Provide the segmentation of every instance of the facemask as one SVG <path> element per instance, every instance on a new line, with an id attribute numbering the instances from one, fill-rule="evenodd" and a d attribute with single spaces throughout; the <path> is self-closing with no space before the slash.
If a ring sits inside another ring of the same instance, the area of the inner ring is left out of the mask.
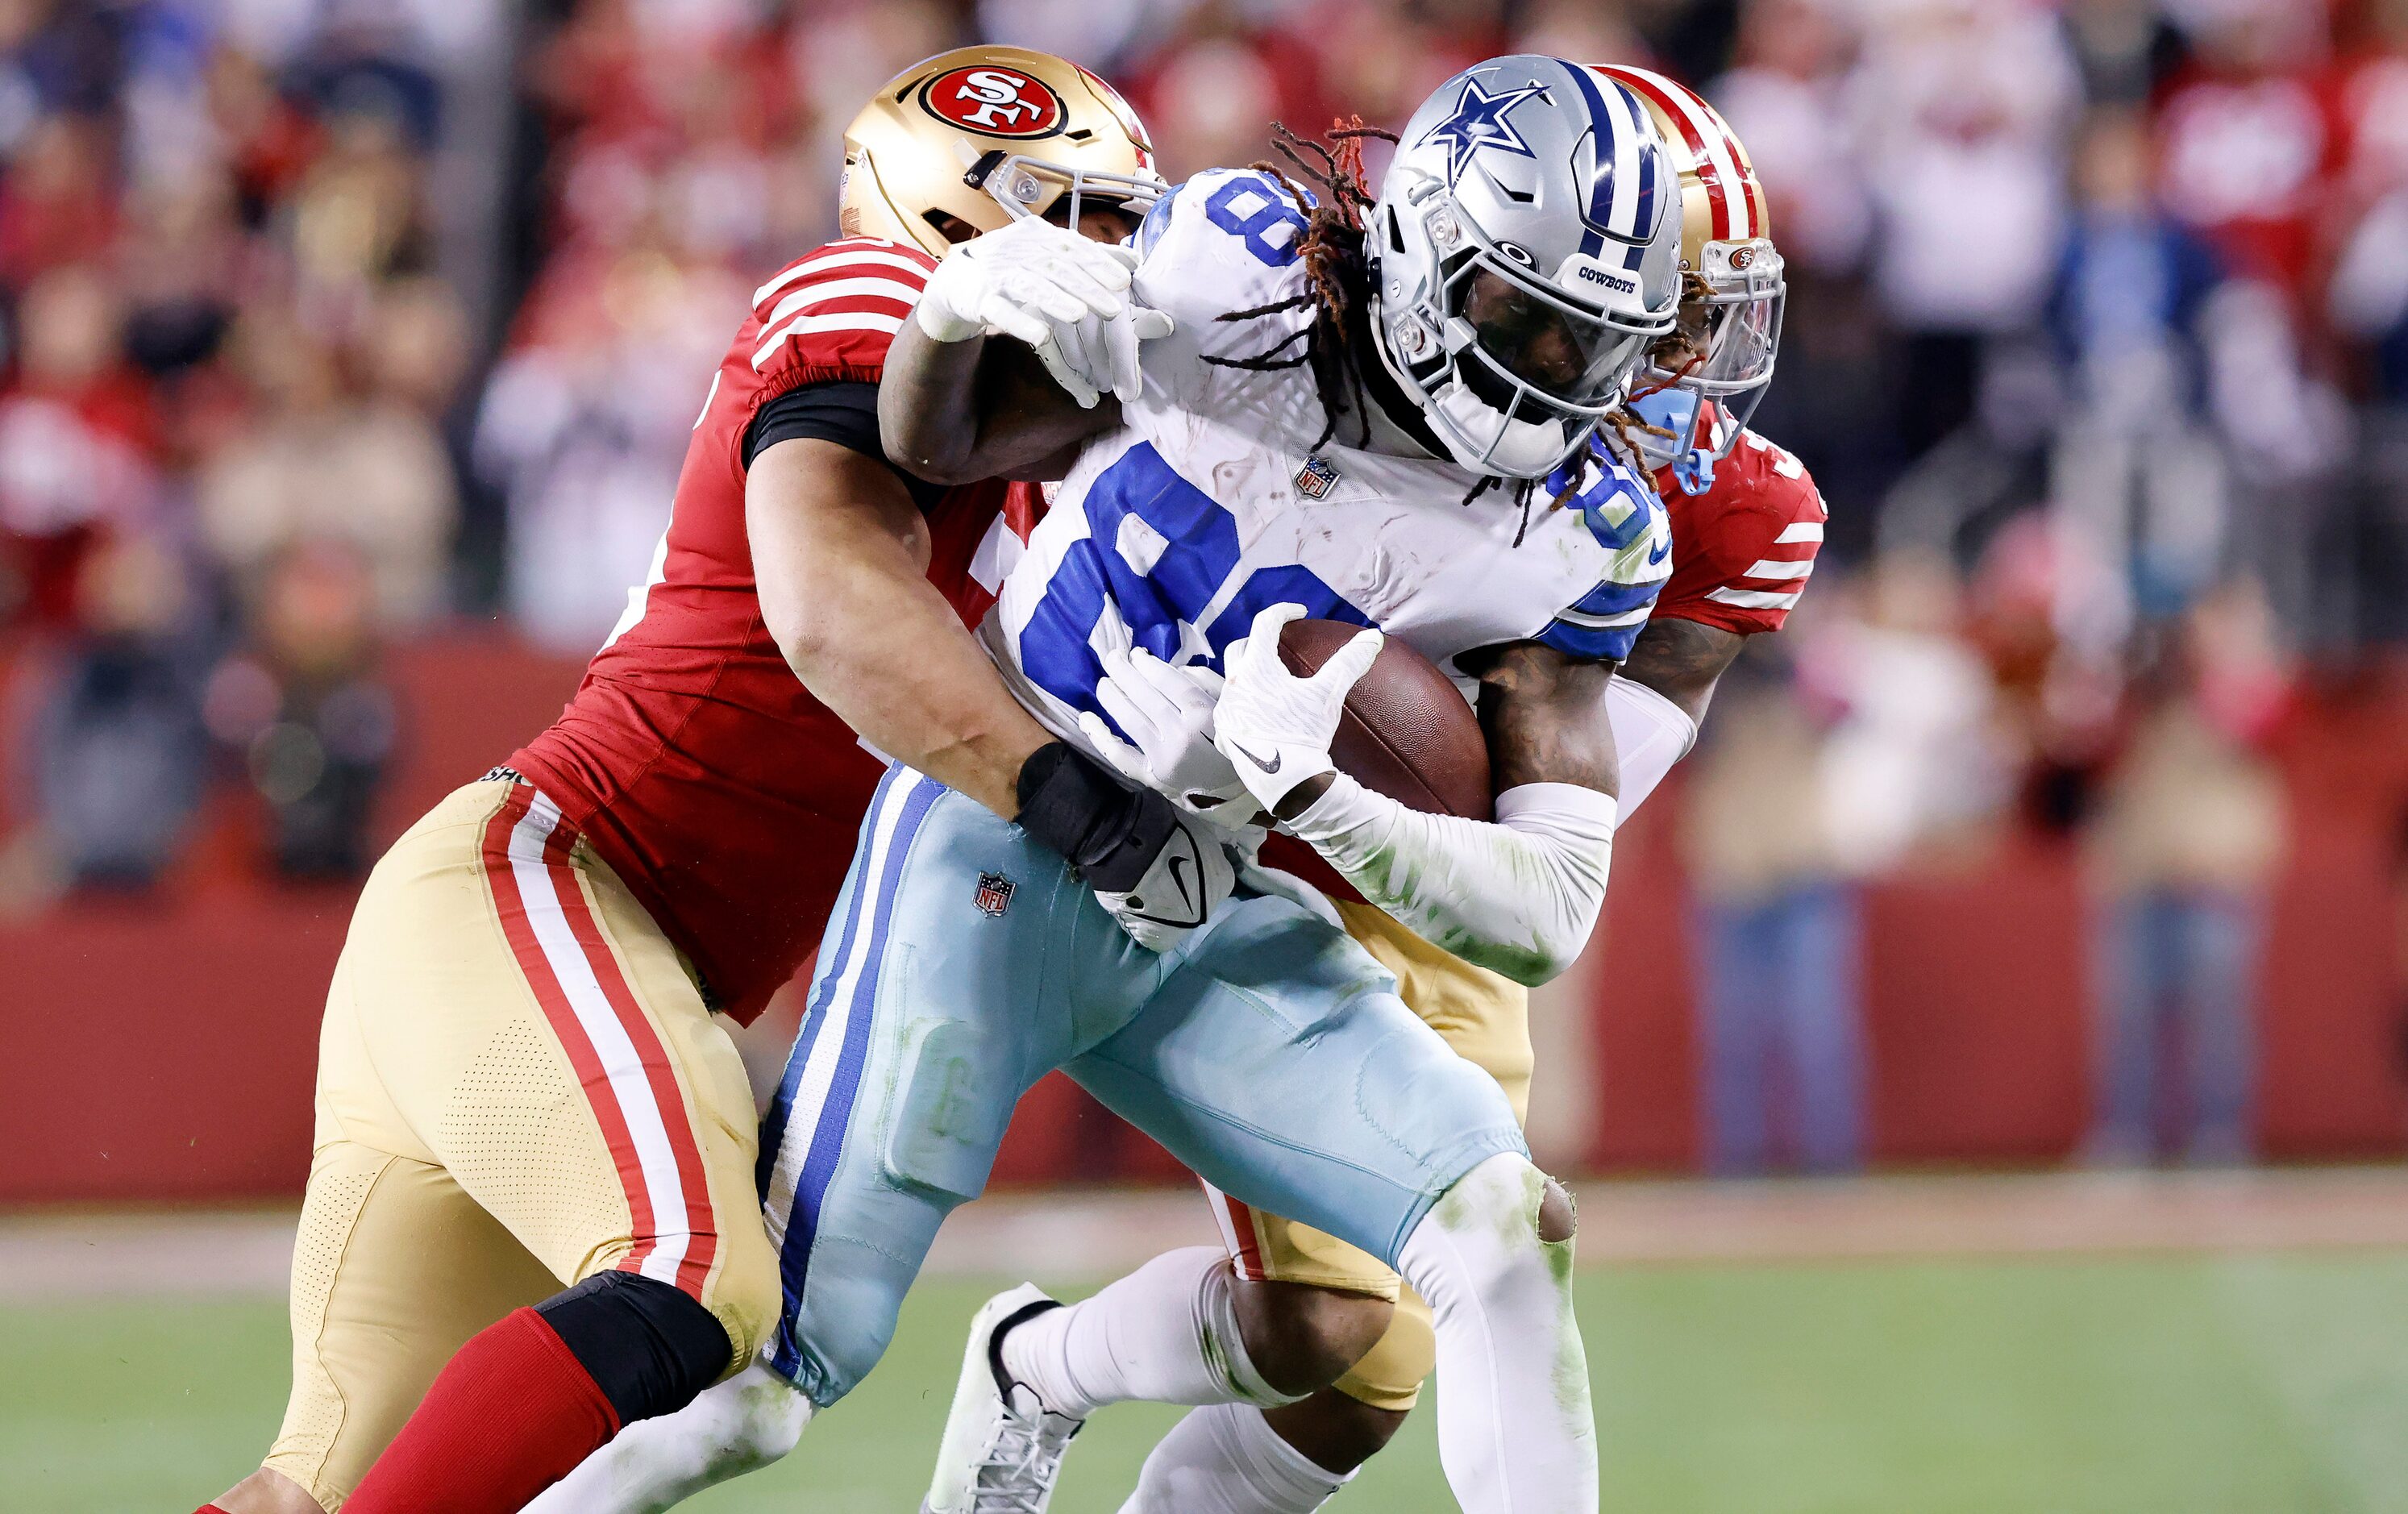
<path id="1" fill-rule="evenodd" d="M 1572 450 L 1575 440 L 1561 419 L 1540 422 L 1512 419 L 1473 394 L 1459 379 L 1451 378 L 1434 393 L 1430 408 L 1437 433 L 1459 464 L 1477 472 L 1500 472 L 1523 478 L 1545 475 Z"/>
<path id="2" fill-rule="evenodd" d="M 1648 462 L 1658 466 L 1669 465 L 1684 493 L 1695 496 L 1712 487 L 1715 461 L 1711 448 L 1699 446 L 1700 399 L 1695 393 L 1680 387 L 1666 387 L 1629 400 L 1625 407 L 1640 421 L 1671 434 L 1667 437 L 1641 432 L 1632 438 Z"/>

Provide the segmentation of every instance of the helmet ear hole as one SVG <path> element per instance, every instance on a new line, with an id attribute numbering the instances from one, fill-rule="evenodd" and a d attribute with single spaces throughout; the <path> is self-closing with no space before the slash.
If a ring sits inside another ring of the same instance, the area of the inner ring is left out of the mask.
<path id="1" fill-rule="evenodd" d="M 1391 250 L 1399 254 L 1404 253 L 1406 250 L 1398 215 L 1392 206 L 1385 216 L 1388 242 Z"/>

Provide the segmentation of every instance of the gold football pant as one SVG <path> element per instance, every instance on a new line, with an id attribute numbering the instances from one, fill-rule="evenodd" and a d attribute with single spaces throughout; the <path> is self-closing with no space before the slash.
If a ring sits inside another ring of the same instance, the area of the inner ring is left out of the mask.
<path id="1" fill-rule="evenodd" d="M 1394 1299 L 1398 1309 L 1389 1328 L 1369 1352 L 1334 1386 L 1374 1408 L 1410 1410 L 1435 1364 L 1435 1338 L 1429 1307 L 1387 1266 L 1367 1252 L 1309 1226 L 1251 1208 L 1207 1185 L 1207 1193 L 1240 1277 L 1258 1280 L 1296 1282 Z M 1431 945 L 1371 905 L 1335 900 L 1350 934 L 1396 976 L 1403 1002 L 1439 1033 L 1456 1052 L 1489 1073 L 1502 1085 L 1517 1117 L 1526 1120 L 1532 1066 L 1527 989 L 1498 974 L 1464 962 Z"/>
<path id="2" fill-rule="evenodd" d="M 282 1430 L 265 1464 L 334 1509 L 349 1495 L 458 1347 L 506 1314 L 599 1271 L 626 1270 L 681 1288 L 710 1309 L 731 1338 L 730 1371 L 752 1358 L 776 1321 L 781 1293 L 752 1182 L 756 1126 L 751 1093 L 735 1047 L 666 938 L 549 799 L 525 783 L 493 779 L 455 791 L 398 841 L 367 879 L 328 994 L 317 1084 L 315 1150 L 292 1273 L 294 1382 Z"/>

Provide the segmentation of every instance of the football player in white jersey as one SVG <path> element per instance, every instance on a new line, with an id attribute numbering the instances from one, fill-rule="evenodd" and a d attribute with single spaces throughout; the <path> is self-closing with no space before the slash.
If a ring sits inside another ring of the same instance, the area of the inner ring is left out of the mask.
<path id="1" fill-rule="evenodd" d="M 1616 776 L 1604 697 L 1670 563 L 1652 493 L 1593 438 L 1640 355 L 1669 329 L 1677 236 L 1662 236 L 1677 185 L 1636 97 L 1592 69 L 1512 57 L 1452 79 L 1414 116 L 1375 204 L 1340 171 L 1318 205 L 1265 172 L 1203 174 L 1158 204 L 1139 236 L 1138 306 L 1171 316 L 1173 332 L 1144 349 L 1142 393 L 1116 405 L 980 405 L 978 334 L 925 323 L 898 341 L 880 402 L 892 450 L 937 478 L 1020 466 L 1093 433 L 982 633 L 1010 682 L 1050 729 L 1207 815 L 1268 809 L 1376 906 L 1456 955 L 1527 983 L 1553 976 L 1584 939 L 1603 890 Z M 1276 1405 L 1329 1382 L 1380 1331 L 1299 1355 L 1261 1326 L 1266 1290 L 1235 1284 L 1217 1248 L 1171 1254 L 1070 1312 L 1028 1288 L 995 1299 L 976 1322 L 927 1508 L 1042 1507 L 1069 1430 L 1094 1407 L 1125 1398 Z M 1326 746 L 1346 686 L 1369 659 L 1370 633 L 1314 679 L 1289 678 L 1271 648 L 1278 626 L 1297 614 L 1369 622 L 1429 656 L 1476 697 L 1491 736 L 1498 824 L 1418 816 L 1332 772 Z M 1453 1340 L 1462 1299 L 1438 1308 L 1438 1356 L 1457 1364 L 1440 1433 L 1452 1480 L 1465 1507 L 1594 1507 L 1594 1480 L 1568 1481 L 1562 1412 L 1516 1392 L 1522 1342 Z M 1254 1089 L 1196 1102 L 1169 1123 L 1179 1155 L 1196 1149 L 1197 1107 L 1317 1144 L 1366 1109 L 1423 1139 L 1421 1093 L 1312 1069 L 1323 1022 L 1301 1021 L 1284 1058 L 1229 1057 Z M 1285 1183 L 1355 1235 L 1375 1234 L 1353 1176 L 1253 1152 L 1243 1182 Z M 1189 963 L 1235 978 L 1267 972 L 1232 955 L 1246 934 L 1215 921 L 1189 946 Z M 1147 1129 L 1163 1128 L 1150 1093 L 1075 1062 L 1072 1074 Z M 1197 1015 L 1182 1026 L 1182 1058 L 1230 1050 Z M 1544 1337 L 1577 1350 L 1568 1314 Z"/>
<path id="2" fill-rule="evenodd" d="M 889 451 L 929 477 L 1069 474 L 982 634 L 1008 684 L 1059 739 L 1020 768 L 1010 820 L 900 766 L 875 801 L 813 987 L 788 1121 L 764 1161 L 791 1303 L 771 1352 L 812 1407 L 835 1402 L 875 1363 L 938 1222 L 982 1186 L 1013 1102 L 1058 1065 L 1225 1191 L 1315 1224 L 1395 1265 L 1430 1303 L 1449 1392 L 1440 1432 L 1451 1485 L 1468 1509 L 1594 1509 L 1598 1478 L 1584 1363 L 1570 1301 L 1570 1204 L 1533 1165 L 1503 1093 L 1419 1021 L 1316 893 L 1252 868 L 1244 816 L 1271 811 L 1381 905 L 1457 952 L 1536 982 L 1572 961 L 1594 923 L 1610 860 L 1616 772 L 1602 695 L 1670 569 L 1670 541 L 1653 492 L 1594 443 L 1595 426 L 1676 311 L 1678 219 L 1663 142 L 1631 96 L 1589 69 L 1515 56 L 1458 75 L 1419 111 L 1380 200 L 1310 205 L 1272 175 L 1212 174 L 1188 184 L 1133 249 L 1135 311 L 1101 298 L 1093 253 L 1033 221 L 987 235 L 945 258 L 890 358 Z M 973 1341 L 932 1509 L 1042 1509 L 1080 1404 L 1137 1395 L 1188 1403 L 1283 1401 L 1335 1377 L 1343 1359 L 1272 1375 L 1249 1355 L 1245 1301 L 1218 1264 L 1168 1279 L 1194 1302 L 1193 1329 L 1101 1352 L 1116 1383 L 1014 1355 L 1010 1342 L 1040 1342 L 1052 1302 L 1035 1295 L 991 1304 Z M 1328 752 L 1341 701 L 1380 644 L 1368 630 L 1311 679 L 1289 677 L 1276 653 L 1278 629 L 1301 613 L 1384 628 L 1446 668 L 1483 708 L 1498 790 L 1495 823 L 1414 814 L 1336 773 Z M 1203 784 L 1154 763 L 1181 747 L 1146 730 L 1226 670 L 1211 714 L 1226 757 Z M 996 383 L 996 331 L 1036 347 L 1068 392 Z M 1363 210 L 1385 272 L 1368 285 Z M 1133 339 L 1168 327 L 1136 371 Z"/>
<path id="3" fill-rule="evenodd" d="M 1620 771 L 1619 817 L 1625 821 L 1690 746 L 1718 678 L 1749 636 L 1777 631 L 1811 574 L 1825 512 L 1802 467 L 1743 427 L 1770 379 L 1784 299 L 1781 258 L 1769 235 L 1762 193 L 1743 146 L 1711 105 L 1676 82 L 1640 69 L 1608 65 L 1598 71 L 1633 90 L 1656 121 L 1678 166 L 1684 222 L 1681 329 L 1657 345 L 1617 428 L 1654 470 L 1674 530 L 1674 572 L 1607 693 Z M 1311 1514 L 1401 1426 L 1433 1364 L 1428 1308 L 1374 1258 L 1326 1235 L 1207 1190 L 1234 1275 L 1248 1353 L 1273 1381 L 1305 1381 L 1305 1363 L 1360 1355 L 1331 1386 L 1294 1405 L 1221 1404 L 1197 1407 L 1154 1448 L 1122 1514 Z M 1533 1074 L 1527 993 L 1517 983 L 1409 937 L 1327 870 L 1284 848 L 1266 859 L 1305 872 L 1332 896 L 1353 934 L 1397 973 L 1404 1000 L 1524 1108 Z M 1217 1260 L 1211 1250 L 1161 1263 L 1038 1323 L 1074 1374 L 1083 1346 L 1146 1338 L 1127 1317 L 1152 1305 L 1155 1330 L 1178 1331 L 1194 1317 L 1193 1301 L 1168 1283 Z M 1209 729 L 1197 725 L 1183 754 L 1152 740 L 1167 767 L 1209 765 Z"/>

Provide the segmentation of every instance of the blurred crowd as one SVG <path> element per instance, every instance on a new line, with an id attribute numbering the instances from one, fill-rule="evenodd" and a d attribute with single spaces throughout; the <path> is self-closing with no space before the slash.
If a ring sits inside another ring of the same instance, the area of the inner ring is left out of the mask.
<path id="1" fill-rule="evenodd" d="M 1781 372 L 1756 423 L 1812 468 L 1832 510 L 1825 562 L 1790 633 L 1752 651 L 1718 707 L 1684 793 L 1724 1164 L 1847 1165 L 1861 1147 L 1851 923 L 1862 882 L 1961 855 L 2016 824 L 2079 836 L 2100 896 L 2101 1155 L 2133 1154 L 2166 1134 L 2199 1155 L 2230 1154 L 2248 1121 L 2247 981 L 2286 818 L 2267 756 L 2300 670 L 2358 664 L 2408 638 L 2408 0 L 0 0 L 0 658 L 36 671 L 10 681 L 0 899 L 148 883 L 172 860 L 205 791 L 231 783 L 253 805 L 264 872 L 340 877 L 362 866 L 366 802 L 403 727 L 378 651 L 434 625 L 501 616 L 535 642 L 574 656 L 596 644 L 644 577 L 708 377 L 761 273 L 833 234 L 840 130 L 872 88 L 914 59 L 980 37 L 1061 50 L 1122 85 L 1152 126 L 1168 176 L 1262 157 L 1272 121 L 1311 131 L 1348 113 L 1394 126 L 1450 71 L 1503 50 L 1645 63 L 1701 87 L 1753 149 L 1792 285 Z M 1750 1125 L 1766 1078 L 1786 1086 L 1787 1131 Z"/>
<path id="2" fill-rule="evenodd" d="M 0 7 L 0 285 L 5 291 L 5 386 L 0 386 L 0 653 L 23 674 L 10 681 L 0 902 L 37 899 L 63 887 L 141 888 L 172 861 L 207 791 L 230 780 L 256 801 L 261 868 L 294 877 L 349 877 L 363 868 L 361 821 L 399 719 L 376 670 L 378 646 L 453 612 L 462 478 L 449 425 L 472 380 L 476 334 L 454 281 L 442 277 L 430 172 L 444 117 L 441 59 L 483 40 L 441 4 L 317 7 L 277 0 L 97 5 L 14 0 Z"/>

